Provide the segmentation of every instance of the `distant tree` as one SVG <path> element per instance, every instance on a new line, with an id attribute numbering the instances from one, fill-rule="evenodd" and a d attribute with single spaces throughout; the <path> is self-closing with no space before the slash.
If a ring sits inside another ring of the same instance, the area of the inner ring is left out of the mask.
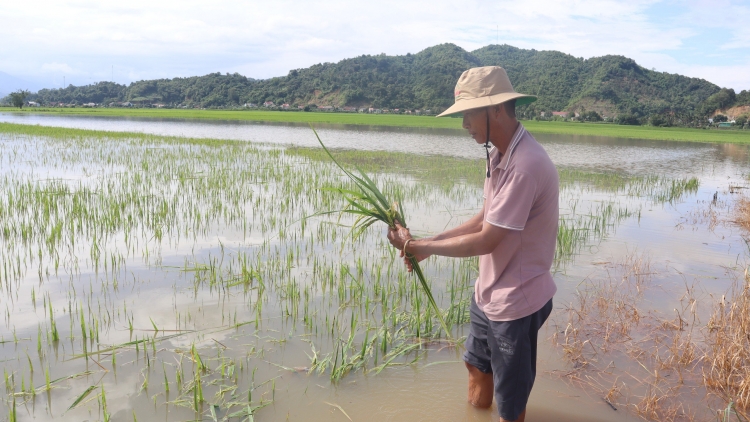
<path id="1" fill-rule="evenodd" d="M 747 115 L 743 115 L 736 118 L 735 121 L 736 124 L 741 127 L 745 125 L 748 121 L 748 117 Z"/>
<path id="2" fill-rule="evenodd" d="M 706 114 L 710 114 L 720 109 L 725 109 L 734 105 L 736 98 L 735 90 L 723 88 L 723 89 L 707 98 L 702 106 L 703 112 Z"/>
<path id="3" fill-rule="evenodd" d="M 600 114 L 595 111 L 587 111 L 589 112 L 585 112 L 580 115 L 581 120 L 591 122 L 595 122 L 602 121 L 603 119 Z"/>
<path id="4" fill-rule="evenodd" d="M 661 127 L 665 127 L 670 126 L 669 122 L 664 116 L 657 114 L 656 115 L 652 115 L 649 120 L 649 122 L 652 126 Z"/>
<path id="5" fill-rule="evenodd" d="M 623 125 L 640 125 L 640 123 L 639 119 L 636 115 L 630 114 L 622 114 L 617 116 L 617 123 Z"/>
<path id="6" fill-rule="evenodd" d="M 725 122 L 729 121 L 728 120 L 727 116 L 720 114 L 718 114 L 713 117 L 713 119 L 714 123 Z"/>
<path id="7" fill-rule="evenodd" d="M 30 92 L 26 90 L 19 90 L 10 94 L 11 104 L 15 107 L 22 109 L 26 98 L 30 95 Z"/>

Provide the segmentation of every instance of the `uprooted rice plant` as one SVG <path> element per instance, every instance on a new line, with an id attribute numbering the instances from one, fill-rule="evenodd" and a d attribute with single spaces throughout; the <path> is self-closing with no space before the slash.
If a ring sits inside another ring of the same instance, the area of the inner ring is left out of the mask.
<path id="1" fill-rule="evenodd" d="M 6 389 L 5 414 L 19 419 L 86 418 L 130 418 L 147 420 L 166 415 L 187 419 L 260 420 L 278 401 L 295 401 L 309 391 L 296 379 L 313 376 L 313 388 L 331 392 L 349 376 L 379 376 L 396 367 L 458 360 L 468 317 L 468 304 L 476 271 L 476 260 L 428 259 L 423 268 L 439 310 L 432 308 L 418 280 L 407 274 L 384 235 L 384 228 L 370 227 L 357 239 L 344 241 L 354 220 L 332 216 L 304 218 L 321 210 L 343 208 L 345 201 L 323 187 L 353 186 L 318 150 L 291 149 L 240 142 L 171 138 L 134 134 L 112 134 L 62 129 L 43 132 L 17 127 L 0 131 L 0 298 L 5 326 L 0 336 L 0 352 Z M 408 156 L 408 165 L 385 168 L 381 164 L 404 154 L 344 152 L 336 156 L 374 173 L 374 180 L 387 197 L 420 199 L 403 201 L 407 214 L 422 217 L 411 227 L 425 235 L 459 223 L 481 207 L 482 161 Z M 618 181 L 617 189 L 604 188 L 611 176 L 560 169 L 564 184 L 557 260 L 559 269 L 615 233 L 622 221 L 638 219 L 644 203 L 671 203 L 698 184 L 689 180 L 634 178 Z M 596 312 L 613 317 L 613 323 L 597 326 L 605 348 L 620 348 L 633 325 L 639 324 L 624 295 L 611 284 L 609 302 L 596 303 Z M 589 367 L 592 353 L 571 338 L 569 348 L 579 366 Z M 628 275 L 635 290 L 646 288 L 648 274 Z M 476 169 L 477 178 L 453 176 L 457 171 Z M 447 338 L 440 324 L 441 316 L 454 338 Z"/>

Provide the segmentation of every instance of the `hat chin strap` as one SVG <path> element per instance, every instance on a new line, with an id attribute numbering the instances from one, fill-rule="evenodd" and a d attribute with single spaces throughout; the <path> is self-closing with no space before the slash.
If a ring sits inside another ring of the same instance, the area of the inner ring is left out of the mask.
<path id="1" fill-rule="evenodd" d="M 486 178 L 490 178 L 491 174 L 490 167 L 490 160 L 489 151 L 491 147 L 489 146 L 490 138 L 490 133 L 489 114 L 489 110 L 487 110 L 486 119 L 486 143 L 485 141 L 484 147 L 486 150 L 487 167 Z"/>

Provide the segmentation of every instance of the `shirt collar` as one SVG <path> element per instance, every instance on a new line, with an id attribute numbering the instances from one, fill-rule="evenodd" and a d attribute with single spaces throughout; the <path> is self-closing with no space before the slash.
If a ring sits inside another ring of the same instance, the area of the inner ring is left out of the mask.
<path id="1" fill-rule="evenodd" d="M 511 140 L 510 144 L 506 153 L 501 155 L 494 144 L 490 151 L 491 165 L 492 169 L 501 168 L 506 171 L 510 160 L 510 159 L 517 145 L 525 135 L 526 131 L 522 124 L 519 123 L 517 128 Z"/>

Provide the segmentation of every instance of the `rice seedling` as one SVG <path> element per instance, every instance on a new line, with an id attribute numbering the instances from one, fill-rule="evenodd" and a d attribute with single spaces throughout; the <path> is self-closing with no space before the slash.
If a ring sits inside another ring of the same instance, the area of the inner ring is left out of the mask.
<path id="1" fill-rule="evenodd" d="M 314 128 L 312 128 L 317 140 L 330 158 L 357 187 L 358 191 L 340 188 L 327 188 L 342 195 L 349 205 L 338 212 L 358 216 L 351 228 L 351 236 L 356 239 L 373 224 L 379 221 L 384 223 L 391 229 L 395 229 L 397 223 L 407 228 L 406 221 L 401 201 L 392 202 L 387 200 L 380 190 L 366 173 L 358 169 L 358 175 L 346 170 L 333 156 L 323 143 Z M 412 254 L 406 255 L 410 261 L 414 272 L 420 284 L 446 335 L 451 338 L 451 333 L 444 319 L 442 312 L 435 301 L 430 287 L 426 280 L 418 261 Z"/>
<path id="2" fill-rule="evenodd" d="M 91 386 L 90 386 L 79 395 L 68 408 L 66 412 L 71 410 L 73 409 L 81 403 L 91 392 L 97 388 L 97 386 L 93 385 Z"/>

